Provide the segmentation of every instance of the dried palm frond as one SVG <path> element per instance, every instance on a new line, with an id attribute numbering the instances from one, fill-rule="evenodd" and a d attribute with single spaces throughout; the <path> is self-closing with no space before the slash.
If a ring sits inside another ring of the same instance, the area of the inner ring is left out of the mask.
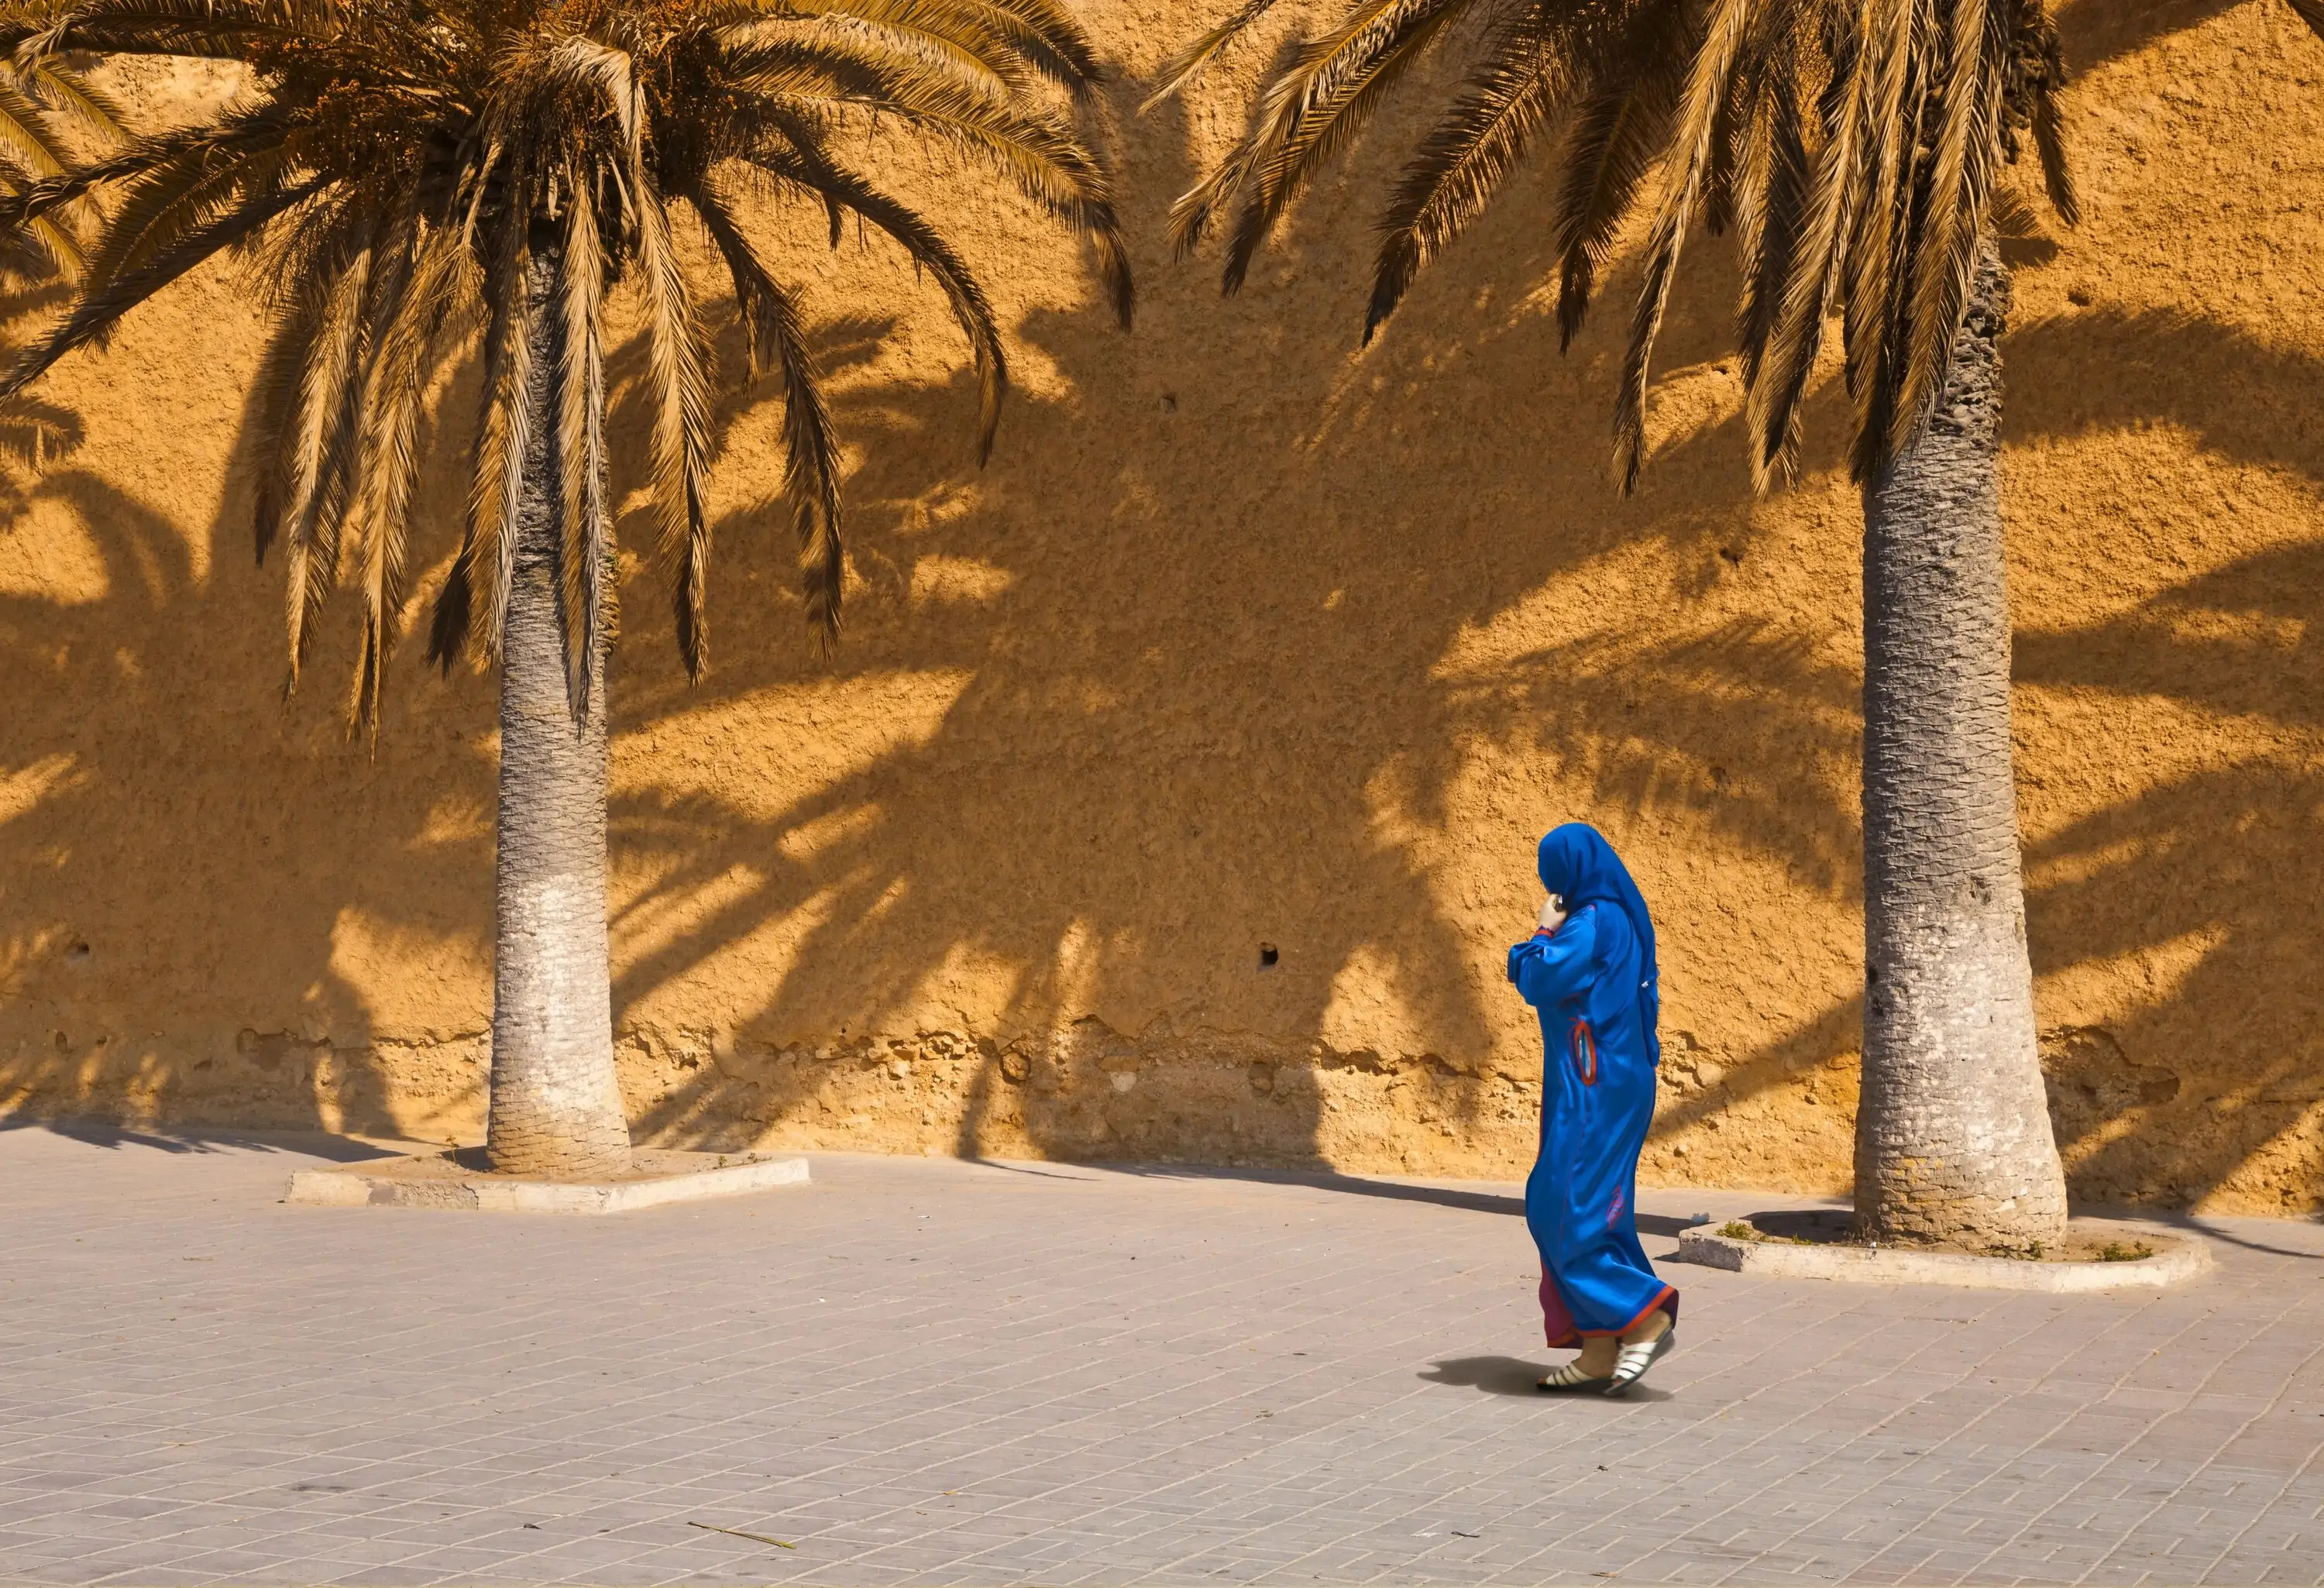
<path id="1" fill-rule="evenodd" d="M 843 568 L 839 451 L 794 292 L 776 282 L 730 195 L 746 188 L 809 201 L 818 232 L 853 213 L 936 276 L 968 335 L 980 389 L 977 454 L 989 454 L 1008 376 L 994 313 L 936 218 L 907 208 L 848 158 L 901 131 L 936 156 L 1020 192 L 1047 221 L 1090 245 L 1116 315 L 1128 323 L 1131 281 L 1105 173 L 1071 116 L 1099 77 L 1091 44 L 1056 0 L 602 0 L 585 7 L 528 0 L 69 0 L 0 14 L 0 230 L 63 258 L 77 217 L 106 207 L 65 315 L 0 377 L 0 397 L 15 393 L 198 263 L 235 251 L 271 320 L 256 402 L 269 466 L 257 499 L 256 544 L 286 549 L 291 684 L 331 589 L 355 586 L 364 616 L 350 723 L 373 728 L 406 596 L 410 528 L 434 388 L 473 343 L 483 365 L 465 530 L 429 628 L 430 658 L 494 660 L 503 637 L 528 453 L 547 444 L 558 460 L 557 571 L 572 706 L 581 713 L 613 617 L 612 521 L 605 439 L 607 305 L 628 284 L 643 303 L 649 494 L 685 667 L 698 678 L 706 662 L 713 356 L 696 289 L 681 265 L 674 218 L 693 213 L 726 263 L 757 365 L 779 374 L 810 623 L 825 643 L 838 624 Z M 88 57 L 201 57 L 243 62 L 252 86 L 213 118 L 135 139 L 88 136 L 83 160 L 51 153 L 57 127 L 106 131 L 112 112 L 64 63 Z"/>

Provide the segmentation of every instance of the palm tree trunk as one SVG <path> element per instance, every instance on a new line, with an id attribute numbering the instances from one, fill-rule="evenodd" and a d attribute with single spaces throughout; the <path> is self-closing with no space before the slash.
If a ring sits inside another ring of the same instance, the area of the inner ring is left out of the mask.
<path id="1" fill-rule="evenodd" d="M 568 697 L 558 595 L 560 548 L 555 377 L 564 342 L 555 299 L 558 252 L 537 238 L 526 285 L 531 307 L 530 439 L 514 531 L 514 556 L 500 671 L 501 743 L 497 824 L 495 988 L 487 1151 L 494 1171 L 576 1177 L 622 1172 L 630 1165 L 630 1140 L 613 1057 L 605 896 L 607 755 L 603 654 L 590 658 L 589 708 L 576 722 Z"/>
<path id="2" fill-rule="evenodd" d="M 2022 1251 L 2058 1242 L 2066 1202 L 2036 1046 L 2011 753 L 2009 621 L 1998 490 L 1999 342 L 2009 301 L 2009 279 L 1990 236 L 1984 241 L 1943 395 L 1927 431 L 1864 491 L 1865 747 L 1863 793 L 1867 952 L 1862 1094 L 1857 1125 L 1856 1200 L 1864 1233 L 1883 1241 Z"/>

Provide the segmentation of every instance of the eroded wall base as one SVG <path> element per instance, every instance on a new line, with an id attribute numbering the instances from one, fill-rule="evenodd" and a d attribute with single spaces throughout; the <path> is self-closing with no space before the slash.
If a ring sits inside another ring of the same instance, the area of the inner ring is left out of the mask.
<path id="1" fill-rule="evenodd" d="M 1133 1039 L 1087 1018 L 1059 1030 L 998 1039 L 947 1030 L 784 1046 L 697 1029 L 632 1027 L 618 1038 L 621 1074 L 633 1131 L 641 1144 L 717 1150 L 771 1148 L 1060 1160 L 1208 1163 L 1508 1181 L 1522 1178 L 1534 1159 L 1541 1092 L 1539 1076 L 1462 1068 L 1435 1055 L 1386 1055 L 1212 1033 Z M 0 1116 L 101 1119 L 126 1124 L 331 1130 L 466 1143 L 482 1139 L 488 1049 L 483 1031 L 432 1041 L 334 1047 L 328 1039 L 246 1029 L 195 1052 L 107 1039 L 69 1054 L 20 1041 L 0 1069 Z M 2314 1128 L 2315 1088 L 2180 1105 L 2182 1083 L 2164 1068 L 2132 1064 L 2104 1029 L 2063 1028 L 2043 1033 L 2052 1104 L 2077 1201 L 2286 1216 L 2324 1206 L 2324 1132 Z M 1853 1055 L 1814 1062 L 1740 1089 L 1721 1066 L 1678 1043 L 1665 1056 L 1657 1122 L 1640 1166 L 1646 1183 L 1840 1194 L 1847 1189 L 1856 1083 Z M 2173 1181 L 2174 1154 L 2238 1158 L 2243 1168 L 2217 1187 Z M 2155 1149 L 2133 1125 L 2170 1108 L 2169 1151 Z"/>

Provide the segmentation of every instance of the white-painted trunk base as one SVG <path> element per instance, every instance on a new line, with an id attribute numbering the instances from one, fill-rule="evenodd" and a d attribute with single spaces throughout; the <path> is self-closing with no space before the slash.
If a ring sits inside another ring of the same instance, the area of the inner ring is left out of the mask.
<path id="1" fill-rule="evenodd" d="M 294 1172 L 283 1200 L 287 1204 L 320 1206 L 392 1206 L 449 1210 L 595 1215 L 625 1212 L 674 1203 L 727 1196 L 809 1182 L 809 1167 L 803 1159 L 640 1149 L 633 1154 L 633 1173 L 603 1180 L 562 1180 L 494 1174 L 465 1167 L 447 1152 L 330 1169 L 306 1169 Z"/>

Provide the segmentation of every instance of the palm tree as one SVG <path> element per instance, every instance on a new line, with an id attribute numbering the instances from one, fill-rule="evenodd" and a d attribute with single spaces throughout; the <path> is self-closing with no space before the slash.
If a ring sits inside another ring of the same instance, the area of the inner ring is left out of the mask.
<path id="1" fill-rule="evenodd" d="M 96 0 L 0 25 L 22 72 L 62 55 L 207 57 L 247 67 L 247 87 L 215 115 L 159 133 L 0 202 L 0 217 L 21 232 L 92 196 L 110 198 L 110 213 L 64 318 L 0 382 L 13 394 L 198 263 L 232 250 L 246 255 L 272 321 L 259 396 L 272 476 L 259 495 L 256 538 L 286 551 L 291 682 L 330 588 L 353 584 L 363 616 L 350 726 L 376 733 L 382 679 L 407 592 L 407 536 L 431 383 L 447 363 L 479 343 L 483 378 L 464 540 L 436 605 L 429 654 L 447 668 L 463 651 L 499 666 L 501 733 L 489 1161 L 503 1172 L 573 1175 L 622 1170 L 631 1149 L 613 1061 L 605 907 L 605 658 L 613 606 L 604 357 L 609 296 L 632 285 L 645 323 L 650 490 L 684 665 L 698 678 L 706 663 L 712 352 L 674 234 L 689 213 L 726 269 L 756 373 L 771 369 L 784 401 L 787 466 L 810 623 L 827 644 L 838 623 L 843 574 L 839 458 L 796 293 L 771 272 L 752 233 L 760 215 L 811 213 L 835 244 L 846 217 L 890 239 L 943 289 L 968 338 L 981 386 L 980 451 L 989 451 L 1007 376 L 995 315 L 976 278 L 935 223 L 862 172 L 865 134 L 876 125 L 1014 185 L 1051 221 L 1093 244 L 1117 314 L 1128 323 L 1131 285 L 1102 170 L 1074 129 L 1063 96 L 1087 94 L 1098 70 L 1082 32 L 1048 0 Z"/>
<path id="2" fill-rule="evenodd" d="M 1187 250 L 1231 214 L 1223 285 L 1231 293 L 1285 209 L 1433 44 L 1470 52 L 1469 78 L 1409 161 L 1383 217 L 1366 338 L 1390 315 L 1422 265 L 1447 246 L 1536 148 L 1554 148 L 1561 331 L 1570 343 L 1616 239 L 1657 165 L 1662 171 L 1616 412 L 1617 471 L 1625 491 L 1635 485 L 1645 452 L 1649 361 L 1683 245 L 1695 224 L 1735 232 L 1743 267 L 1738 327 L 1753 482 L 1762 491 L 1792 473 L 1802 412 L 1830 318 L 1840 320 L 1864 516 L 1866 983 L 1856 1205 L 1865 1233 L 1881 1240 L 2024 1251 L 2059 1238 L 2066 1204 L 2036 1047 L 2010 754 L 2009 631 L 1997 486 L 1998 347 L 2009 292 L 1993 223 L 2004 169 L 2030 140 L 2055 210 L 2075 217 L 2058 124 L 2059 51 L 2044 0 L 1350 0 L 1334 24 L 1294 51 L 1261 88 L 1250 134 L 1173 211 L 1175 238 Z M 1250 0 L 1173 62 L 1160 92 L 1176 92 L 1277 3 Z"/>

